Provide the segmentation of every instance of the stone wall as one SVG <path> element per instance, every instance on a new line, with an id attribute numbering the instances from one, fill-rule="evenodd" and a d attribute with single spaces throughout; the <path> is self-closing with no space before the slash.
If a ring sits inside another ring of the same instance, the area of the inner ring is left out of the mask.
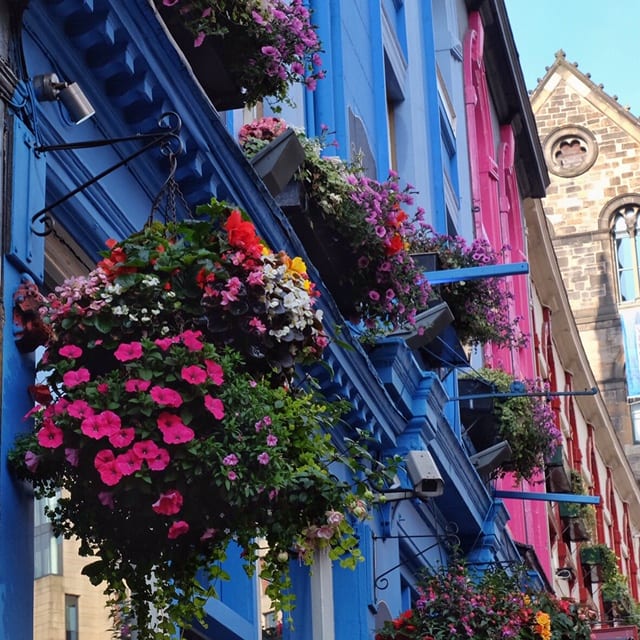
<path id="1" fill-rule="evenodd" d="M 636 477 L 640 477 L 640 447 L 634 446 L 626 390 L 622 331 L 618 313 L 616 277 L 607 207 L 617 198 L 640 191 L 640 125 L 631 116 L 580 73 L 561 62 L 534 95 L 532 102 L 550 174 L 551 181 L 543 204 L 552 235 L 554 247 L 578 328 L 593 371 L 619 437 L 627 449 Z M 568 153 L 564 157 L 560 147 L 563 143 Z"/>

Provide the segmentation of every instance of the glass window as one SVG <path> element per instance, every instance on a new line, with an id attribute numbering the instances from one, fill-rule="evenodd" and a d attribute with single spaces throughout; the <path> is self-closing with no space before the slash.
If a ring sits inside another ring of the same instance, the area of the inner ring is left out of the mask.
<path id="1" fill-rule="evenodd" d="M 57 497 L 34 500 L 34 575 L 35 579 L 48 575 L 62 575 L 62 538 L 54 536 L 51 522 L 45 512 L 47 508 L 52 509 L 56 507 Z"/>
<path id="2" fill-rule="evenodd" d="M 78 596 L 65 594 L 65 629 L 66 633 L 65 640 L 79 640 L 78 623 Z"/>
<path id="3" fill-rule="evenodd" d="M 614 245 L 619 295 L 620 302 L 630 302 L 640 298 L 639 275 L 640 235 L 640 219 L 638 215 L 640 211 L 640 205 L 627 205 L 618 209 L 614 214 L 613 231 Z"/>

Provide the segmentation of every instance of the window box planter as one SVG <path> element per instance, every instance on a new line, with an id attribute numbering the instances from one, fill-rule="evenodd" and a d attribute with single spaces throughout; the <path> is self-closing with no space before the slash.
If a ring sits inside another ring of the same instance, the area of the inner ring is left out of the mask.
<path id="1" fill-rule="evenodd" d="M 439 270 L 443 267 L 438 252 L 419 252 L 410 254 L 417 266 L 422 270 L 426 272 L 431 272 Z"/>
<path id="2" fill-rule="evenodd" d="M 555 493 L 570 493 L 572 489 L 571 480 L 564 463 L 564 456 L 562 447 L 558 446 L 555 451 L 554 454 L 545 458 L 545 472 L 547 487 L 547 491 Z"/>
<path id="3" fill-rule="evenodd" d="M 304 160 L 304 150 L 293 129 L 289 128 L 260 151 L 251 159 L 251 163 L 273 197 L 284 191 L 291 184 L 295 191 L 297 183 L 292 183 L 292 177 Z"/>
<path id="4" fill-rule="evenodd" d="M 459 381 L 459 403 L 461 423 L 466 427 L 466 434 L 477 452 L 484 450 L 494 445 L 501 439 L 499 431 L 499 424 L 494 411 L 494 398 L 466 398 L 464 397 L 494 393 L 495 389 L 493 385 L 481 380 L 462 377 Z"/>
<path id="5" fill-rule="evenodd" d="M 592 539 L 589 530 L 589 526 L 584 518 L 580 516 L 571 515 L 573 512 L 568 508 L 571 506 L 576 506 L 563 503 L 560 506 L 560 516 L 562 519 L 564 538 L 572 542 L 585 542 Z"/>
<path id="6" fill-rule="evenodd" d="M 348 319 L 358 320 L 358 313 L 354 302 L 348 275 L 358 268 L 356 258 L 345 243 L 344 238 L 327 223 L 321 211 L 313 206 L 307 206 L 307 200 L 304 188 L 300 183 L 293 181 L 276 200 L 279 204 L 305 248 L 308 256 L 320 275 L 323 282 L 329 290 L 341 313 Z"/>

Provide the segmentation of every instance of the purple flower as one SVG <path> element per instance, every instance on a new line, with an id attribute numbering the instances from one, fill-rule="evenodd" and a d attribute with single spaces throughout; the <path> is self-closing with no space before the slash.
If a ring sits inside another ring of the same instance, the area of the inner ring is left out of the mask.
<path id="1" fill-rule="evenodd" d="M 223 464 L 226 466 L 234 466 L 238 464 L 239 460 L 239 459 L 236 455 L 232 453 L 233 454 L 229 454 L 223 458 Z"/>

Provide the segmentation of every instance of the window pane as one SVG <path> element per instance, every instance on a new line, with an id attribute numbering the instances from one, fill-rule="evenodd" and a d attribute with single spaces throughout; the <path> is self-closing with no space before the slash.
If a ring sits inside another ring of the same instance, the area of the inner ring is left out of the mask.
<path id="1" fill-rule="evenodd" d="M 621 301 L 631 301 L 636 299 L 636 269 L 634 249 L 631 239 L 628 233 L 626 222 L 623 214 L 621 212 L 616 215 L 614 231 L 618 280 Z M 636 237 L 636 242 L 640 242 L 640 238 Z"/>
<path id="2" fill-rule="evenodd" d="M 54 508 L 57 498 L 48 498 L 34 501 L 34 576 L 36 579 L 50 574 L 58 575 L 62 575 L 62 539 L 54 536 L 51 523 L 45 513 L 45 507 Z"/>
<path id="3" fill-rule="evenodd" d="M 79 636 L 78 629 L 78 596 L 65 594 L 65 624 L 66 636 L 65 640 L 78 640 Z"/>

